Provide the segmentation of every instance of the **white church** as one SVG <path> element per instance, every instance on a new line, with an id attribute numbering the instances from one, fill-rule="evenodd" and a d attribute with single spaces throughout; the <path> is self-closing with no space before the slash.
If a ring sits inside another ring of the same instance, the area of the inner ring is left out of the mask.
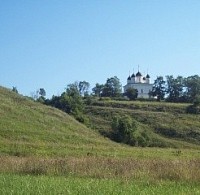
<path id="1" fill-rule="evenodd" d="M 124 87 L 124 91 L 125 93 L 128 88 L 132 88 L 137 89 L 138 93 L 138 98 L 150 98 L 149 92 L 152 90 L 153 84 L 150 83 L 150 77 L 148 73 L 146 76 L 143 76 L 140 72 L 138 68 L 138 71 L 135 76 L 134 72 L 131 76 L 129 74 L 129 77 L 127 79 L 127 83 Z"/>

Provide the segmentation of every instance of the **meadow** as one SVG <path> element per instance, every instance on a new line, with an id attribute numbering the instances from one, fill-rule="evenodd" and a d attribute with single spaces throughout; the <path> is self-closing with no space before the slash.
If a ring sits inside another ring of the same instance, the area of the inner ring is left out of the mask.
<path id="1" fill-rule="evenodd" d="M 15 195 L 38 194 L 40 195 L 45 194 L 66 194 L 71 195 L 86 194 L 97 194 L 101 195 L 104 194 L 108 195 L 119 194 L 117 195 L 132 194 L 150 195 L 157 194 L 200 194 L 200 188 L 198 183 L 166 181 L 162 181 L 157 183 L 146 181 L 141 182 L 137 181 L 126 181 L 119 179 L 103 179 L 85 178 L 63 177 L 37 176 L 33 176 L 27 175 L 25 176 L 5 174 L 0 174 L 0 193 L 6 195 L 15 194 Z"/>
<path id="2" fill-rule="evenodd" d="M 42 105 L 10 91 L 4 88 L 0 88 L 0 153 L 0 194 L 200 194 L 200 155 L 198 138 L 193 142 L 189 139 L 178 138 L 174 139 L 167 137 L 163 137 L 163 142 L 168 141 L 173 147 L 134 147 L 115 142 L 100 133 L 101 129 L 97 129 L 94 123 L 90 123 L 91 129 L 79 123 L 70 116 L 56 109 Z M 133 114 L 132 110 L 124 108 L 116 108 L 116 110 L 110 110 L 114 107 L 104 107 L 95 105 L 92 107 L 88 108 L 88 116 L 93 116 L 93 122 L 98 121 L 103 123 L 98 123 L 99 127 L 109 128 L 109 113 L 122 111 Z M 188 126 L 193 123 L 197 134 L 199 129 L 197 116 L 182 114 L 183 118 L 179 120 L 179 125 L 183 119 Z M 148 121 L 142 125 L 142 115 L 138 115 L 138 120 L 141 124 L 141 126 L 151 124 L 157 111 L 152 111 Z M 154 121 L 150 129 L 155 130 L 153 125 L 157 126 L 160 123 Z M 182 105 L 176 109 L 183 109 L 184 105 Z M 153 105 L 146 108 L 155 109 Z M 169 109 L 174 111 L 173 104 Z M 169 111 L 161 112 L 169 115 Z M 147 107 L 143 102 L 143 107 Z M 189 117 L 186 121 L 184 117 Z M 160 119 L 163 124 L 162 117 Z"/>

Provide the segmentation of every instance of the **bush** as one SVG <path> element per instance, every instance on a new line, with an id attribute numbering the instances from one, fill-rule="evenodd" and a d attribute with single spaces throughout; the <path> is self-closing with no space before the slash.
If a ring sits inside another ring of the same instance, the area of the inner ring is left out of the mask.
<path id="1" fill-rule="evenodd" d="M 130 116 L 126 116 L 120 117 L 117 116 L 113 118 L 112 123 L 112 128 L 114 132 L 114 140 L 119 141 L 117 142 L 122 142 L 127 144 L 134 145 L 135 142 L 132 140 L 134 137 L 134 132 L 136 131 L 137 127 L 137 122 L 129 117 Z"/>
<path id="2" fill-rule="evenodd" d="M 193 104 L 194 105 L 191 105 L 186 108 L 186 112 L 192 114 L 200 114 L 200 106 L 197 106 Z"/>
<path id="3" fill-rule="evenodd" d="M 140 147 L 150 146 L 152 141 L 146 130 L 144 130 L 141 128 L 136 120 L 126 115 L 122 117 L 117 116 L 113 117 L 112 123 L 112 127 L 113 133 L 111 138 L 116 141 L 119 142 L 120 142 L 133 146 L 142 146 Z"/>

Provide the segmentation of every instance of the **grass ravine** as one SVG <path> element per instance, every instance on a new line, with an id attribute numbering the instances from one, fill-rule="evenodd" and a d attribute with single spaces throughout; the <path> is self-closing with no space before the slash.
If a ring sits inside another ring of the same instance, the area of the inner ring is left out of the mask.
<path id="1" fill-rule="evenodd" d="M 34 102 L 7 89 L 0 86 L 0 194 L 93 194 L 200 194 L 200 146 L 198 138 L 199 132 L 199 116 L 184 114 L 184 108 L 188 105 L 165 104 L 159 105 L 155 103 L 148 103 L 147 107 L 145 103 L 124 103 L 118 104 L 118 102 L 103 103 L 103 106 L 96 103 L 87 108 L 87 114 L 91 120 L 91 128 L 88 128 L 74 119 L 70 116 L 56 109 Z M 160 143 L 162 147 L 134 147 L 114 142 L 102 135 L 102 131 L 110 129 L 110 114 L 115 112 L 128 114 L 136 119 L 139 125 L 139 130 L 146 128 L 157 143 Z M 166 131 L 170 127 L 177 136 L 173 139 L 171 134 L 164 133 L 158 130 Z M 168 123 L 175 118 L 175 114 L 178 117 L 174 126 Z M 194 133 L 188 134 L 189 128 Z"/>

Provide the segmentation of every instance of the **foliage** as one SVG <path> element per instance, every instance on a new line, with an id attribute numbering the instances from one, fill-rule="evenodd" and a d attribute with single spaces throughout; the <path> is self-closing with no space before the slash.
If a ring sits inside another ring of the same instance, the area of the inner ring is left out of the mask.
<path id="1" fill-rule="evenodd" d="M 200 106 L 200 95 L 197 95 L 194 100 L 193 102 L 194 106 Z"/>
<path id="2" fill-rule="evenodd" d="M 93 88 L 92 89 L 93 92 L 95 96 L 100 97 L 102 96 L 103 88 L 104 90 L 104 85 L 102 84 L 96 83 L 95 87 Z"/>
<path id="3" fill-rule="evenodd" d="M 199 95 L 195 97 L 192 105 L 189 105 L 186 110 L 188 112 L 186 113 L 196 114 L 200 114 L 200 95 Z"/>
<path id="4" fill-rule="evenodd" d="M 122 91 L 121 86 L 120 80 L 115 76 L 114 77 L 108 78 L 105 85 L 104 86 L 102 93 L 102 96 L 107 97 L 116 97 L 120 96 Z"/>
<path id="5" fill-rule="evenodd" d="M 111 138 L 118 142 L 121 142 L 129 145 L 136 146 L 140 146 L 145 147 L 143 146 L 148 146 L 150 139 L 146 130 L 144 130 L 140 132 L 140 128 L 137 121 L 129 116 L 127 115 L 123 115 L 125 116 L 117 116 L 113 117 L 112 122 L 112 126 L 113 134 Z"/>
<path id="6" fill-rule="evenodd" d="M 166 76 L 166 80 L 165 82 L 162 76 L 157 77 L 153 85 L 153 88 L 151 92 L 150 93 L 151 96 L 156 97 L 158 101 L 166 99 L 166 101 L 173 102 L 185 102 L 192 103 L 196 97 L 196 96 L 200 95 L 200 78 L 198 75 L 190 76 L 186 78 L 185 78 L 181 76 L 177 76 L 175 79 L 172 75 L 168 76 L 170 75 Z M 165 84 L 166 82 L 166 86 Z"/>
<path id="7" fill-rule="evenodd" d="M 59 109 L 69 114 L 72 114 L 78 121 L 83 123 L 88 124 L 89 122 L 86 116 L 84 116 L 84 110 L 85 106 L 82 95 L 83 95 L 87 96 L 85 98 L 90 97 L 86 94 L 89 92 L 87 92 L 89 85 L 90 84 L 85 81 L 81 82 L 75 82 L 67 85 L 66 91 L 61 94 L 61 96 L 52 96 L 52 99 L 48 100 L 45 101 L 45 104 L 50 105 Z"/>
<path id="8" fill-rule="evenodd" d="M 184 78 L 181 76 L 177 76 L 179 77 L 175 78 L 171 75 L 172 76 L 166 76 L 167 80 L 167 87 L 166 91 L 168 95 L 167 100 L 167 101 L 174 102 L 180 102 L 184 101 L 185 97 L 184 99 L 184 91 L 183 93 L 184 85 Z"/>
<path id="9" fill-rule="evenodd" d="M 134 137 L 134 132 L 135 132 L 137 128 L 137 124 L 135 120 L 131 119 L 129 116 L 125 116 L 121 117 L 115 116 L 112 121 L 112 128 L 114 132 L 114 139 L 119 142 L 122 142 L 128 144 L 133 145 L 135 144 L 133 139 Z"/>
<path id="10" fill-rule="evenodd" d="M 13 85 L 12 91 L 18 94 L 18 92 L 17 87 L 14 87 Z"/>
<path id="11" fill-rule="evenodd" d="M 89 90 L 88 92 L 90 86 L 89 82 L 84 81 L 80 81 L 78 84 L 78 87 L 80 95 L 85 96 L 87 96 L 89 94 Z"/>
<path id="12" fill-rule="evenodd" d="M 185 79 L 186 95 L 189 102 L 193 102 L 196 97 L 196 96 L 200 95 L 200 77 L 197 75 L 193 75 L 195 76 L 190 76 Z"/>
<path id="13" fill-rule="evenodd" d="M 164 100 L 165 94 L 166 93 L 165 82 L 162 76 L 159 76 L 154 82 L 152 90 L 150 93 L 150 96 L 157 97 L 157 99 L 158 101 L 163 100 Z"/>
<path id="14" fill-rule="evenodd" d="M 36 100 L 41 103 L 45 103 L 45 99 L 46 100 L 44 96 L 41 96 Z"/>
<path id="15" fill-rule="evenodd" d="M 116 101 L 112 100 L 108 101 L 99 101 L 95 100 L 90 106 L 86 108 L 86 115 L 90 118 L 90 122 L 94 129 L 98 130 L 101 134 L 115 140 L 117 140 L 113 138 L 115 134 L 112 134 L 113 130 L 111 131 L 112 118 L 117 115 L 120 118 L 124 116 L 128 116 L 137 121 L 137 130 L 133 134 L 134 145 L 142 146 L 157 147 L 170 147 L 174 148 L 190 147 L 194 144 L 200 145 L 200 116 L 198 115 L 195 116 L 190 114 L 186 114 L 186 109 L 189 104 L 181 103 L 156 102 L 124 101 Z"/>
<path id="16" fill-rule="evenodd" d="M 43 97 L 45 97 L 46 96 L 46 92 L 44 88 L 40 88 L 38 91 L 38 94 Z"/>
<path id="17" fill-rule="evenodd" d="M 108 78 L 105 84 L 101 84 L 97 83 L 96 84 L 94 88 L 92 88 L 93 94 L 98 97 L 120 97 L 122 92 L 122 87 L 119 79 L 115 76 L 114 77 Z"/>
<path id="18" fill-rule="evenodd" d="M 62 106 L 62 110 L 66 112 L 67 113 L 71 114 L 80 122 L 84 122 L 86 118 L 83 115 L 84 107 L 84 103 L 80 93 L 80 88 L 78 88 L 79 84 L 78 86 L 76 82 L 72 84 L 67 85 L 66 92 L 62 93 L 61 97 L 60 98 L 60 102 Z M 82 91 L 84 91 L 83 88 Z"/>
<path id="19" fill-rule="evenodd" d="M 131 100 L 135 100 L 137 98 L 138 94 L 138 90 L 133 88 L 128 88 L 124 94 L 126 96 Z"/>

